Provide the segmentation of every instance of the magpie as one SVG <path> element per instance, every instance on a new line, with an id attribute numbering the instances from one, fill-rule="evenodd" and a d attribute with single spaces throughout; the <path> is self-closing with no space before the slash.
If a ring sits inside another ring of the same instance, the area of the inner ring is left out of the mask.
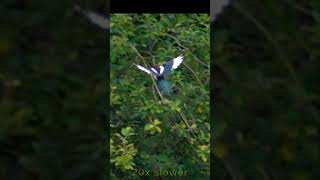
<path id="1" fill-rule="evenodd" d="M 149 68 L 146 68 L 140 65 L 136 65 L 138 69 L 145 72 L 146 73 L 152 75 L 152 76 L 157 82 L 157 84 L 159 88 L 163 93 L 163 94 L 167 96 L 171 96 L 172 92 L 172 88 L 170 82 L 165 79 L 170 73 L 173 70 L 179 67 L 180 65 L 183 61 L 183 56 L 181 55 L 167 62 L 163 65 L 159 65 L 153 66 Z"/>

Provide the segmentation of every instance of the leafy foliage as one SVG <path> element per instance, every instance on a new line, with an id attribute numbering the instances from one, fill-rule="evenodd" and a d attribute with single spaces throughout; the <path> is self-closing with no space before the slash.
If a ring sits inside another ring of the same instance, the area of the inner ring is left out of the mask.
<path id="1" fill-rule="evenodd" d="M 158 170 L 163 169 L 186 170 L 189 178 L 209 178 L 210 127 L 209 114 L 209 66 L 210 62 L 209 53 L 209 16 L 192 14 L 188 15 L 165 15 L 161 14 L 157 15 L 145 14 L 141 15 L 125 14 L 113 14 L 110 19 L 111 43 L 110 53 L 111 77 L 111 152 L 121 151 L 126 148 L 122 142 L 132 145 L 125 154 L 117 153 L 111 153 L 112 177 L 118 179 L 127 179 L 134 177 L 139 178 L 132 169 Z M 168 79 L 172 84 L 174 91 L 174 97 L 160 97 L 150 76 L 138 70 L 133 64 L 140 64 L 144 66 L 149 66 L 163 63 L 181 54 L 185 60 L 182 66 L 172 72 Z M 128 128 L 135 133 L 130 136 L 124 135 Z M 121 137 L 118 133 L 123 132 Z"/>

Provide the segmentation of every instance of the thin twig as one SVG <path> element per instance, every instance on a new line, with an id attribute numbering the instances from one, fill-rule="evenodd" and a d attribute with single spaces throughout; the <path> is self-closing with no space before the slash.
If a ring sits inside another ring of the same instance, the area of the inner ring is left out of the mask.
<path id="1" fill-rule="evenodd" d="M 142 51 L 145 53 L 151 56 L 152 58 L 153 64 L 155 65 L 156 64 L 155 61 L 155 56 L 151 53 L 147 51 Z"/>
<path id="2" fill-rule="evenodd" d="M 153 93 L 155 101 L 156 99 L 157 101 L 157 99 L 154 88 L 152 88 Z"/>
<path id="3" fill-rule="evenodd" d="M 225 158 L 222 159 L 223 163 L 224 161 L 225 166 L 227 169 L 230 175 L 232 180 L 241 180 L 243 179 L 242 174 L 241 174 L 239 169 L 233 159 L 225 157 Z"/>
<path id="4" fill-rule="evenodd" d="M 264 168 L 263 168 L 260 166 L 258 166 L 257 169 L 261 174 L 264 180 L 270 180 L 270 179 L 267 173 Z"/>
<path id="5" fill-rule="evenodd" d="M 203 62 L 196 56 L 192 53 L 190 49 L 181 44 L 179 40 L 175 37 L 167 33 L 161 33 L 164 35 L 168 36 L 173 39 L 174 39 L 177 44 L 184 49 L 189 52 L 190 55 L 198 62 L 208 68 L 210 67 L 210 66 Z"/>
<path id="6" fill-rule="evenodd" d="M 196 135 L 193 131 L 187 120 L 185 116 L 182 112 L 178 112 L 180 116 L 186 125 L 187 125 L 189 132 L 191 132 L 194 137 L 195 139 L 196 137 Z"/>
<path id="7" fill-rule="evenodd" d="M 187 50 L 196 61 L 205 66 L 209 68 L 210 68 L 210 66 L 204 63 L 198 58 L 186 47 L 181 44 L 177 38 L 167 33 L 163 33 L 161 34 L 166 35 L 170 37 L 175 40 L 177 44 L 185 50 Z M 196 78 L 198 82 L 199 82 L 202 87 L 203 85 L 203 83 L 202 82 L 197 75 L 193 69 L 185 63 L 183 63 L 192 73 Z"/>
<path id="8" fill-rule="evenodd" d="M 123 143 L 124 144 L 128 144 L 128 142 L 121 134 L 117 133 L 114 134 L 118 137 L 119 137 L 119 140 L 120 138 Z"/>
<path id="9" fill-rule="evenodd" d="M 203 87 L 203 83 L 202 82 L 193 69 L 185 63 L 182 64 L 185 65 L 191 72 L 196 78 L 199 83 L 200 83 L 201 87 Z"/>
<path id="10" fill-rule="evenodd" d="M 282 48 L 280 48 L 279 43 L 274 39 L 272 34 L 268 31 L 266 27 L 260 23 L 257 19 L 242 7 L 239 3 L 235 1 L 233 4 L 233 5 L 238 12 L 240 13 L 250 21 L 257 27 L 257 29 L 261 31 L 267 40 L 271 42 L 275 49 L 277 53 L 281 58 L 280 58 L 285 65 L 285 66 L 293 79 L 297 82 L 298 81 L 296 75 L 295 71 L 293 67 L 289 62 L 284 60 L 282 53 Z"/>
<path id="11" fill-rule="evenodd" d="M 313 18 L 314 14 L 314 13 L 309 11 L 312 11 L 310 10 L 309 10 L 304 7 L 303 7 L 300 5 L 291 1 L 292 0 L 282 0 L 282 1 L 298 11 L 299 11 L 305 14 L 305 15 L 312 16 Z"/>
<path id="12" fill-rule="evenodd" d="M 153 84 L 157 91 L 162 103 L 165 104 L 165 101 L 156 83 L 155 82 L 154 78 L 151 76 L 151 78 L 153 82 Z"/>

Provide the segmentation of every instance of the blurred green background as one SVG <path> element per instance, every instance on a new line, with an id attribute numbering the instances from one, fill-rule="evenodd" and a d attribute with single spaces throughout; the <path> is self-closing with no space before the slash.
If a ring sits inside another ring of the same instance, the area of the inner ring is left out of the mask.
<path id="1" fill-rule="evenodd" d="M 106 33 L 88 22 L 84 17 L 74 11 L 75 1 L 23 1 L 5 0 L 0 2 L 0 137 L 0 180 L 63 179 L 67 180 L 74 179 L 105 179 L 106 174 L 107 154 L 106 143 L 108 139 L 106 128 L 106 96 L 107 92 L 106 85 L 107 40 Z M 89 2 L 78 1 L 80 6 L 95 10 L 106 6 L 104 1 Z"/>
<path id="2" fill-rule="evenodd" d="M 188 175 L 183 177 L 175 176 L 169 178 L 184 179 L 209 179 L 210 173 L 209 159 L 210 149 L 209 91 L 210 71 L 210 20 L 208 14 L 144 14 L 140 15 L 126 14 L 112 14 L 110 21 L 110 35 L 111 105 L 111 119 L 110 124 L 111 128 L 110 151 L 111 175 L 113 179 L 139 179 L 144 178 L 135 173 L 135 169 L 141 169 L 152 172 L 147 179 L 158 179 L 151 174 L 162 169 L 173 171 L 184 170 Z M 171 81 L 174 91 L 174 96 L 163 101 L 159 99 L 157 92 L 153 88 L 153 82 L 149 75 L 140 70 L 132 64 L 140 64 L 147 67 L 165 62 L 180 55 L 184 56 L 184 63 L 167 77 Z"/>
<path id="3" fill-rule="evenodd" d="M 213 151 L 211 163 L 214 179 L 276 179 L 310 180 L 319 179 L 320 175 L 317 165 L 320 161 L 319 132 L 320 116 L 319 112 L 320 98 L 319 74 L 320 66 L 319 56 L 320 24 L 320 1 L 315 0 L 305 1 L 283 0 L 269 0 L 256 2 L 232 1 L 230 8 L 225 8 L 223 13 L 213 26 L 213 65 L 214 103 L 212 127 L 213 137 L 212 147 Z"/>

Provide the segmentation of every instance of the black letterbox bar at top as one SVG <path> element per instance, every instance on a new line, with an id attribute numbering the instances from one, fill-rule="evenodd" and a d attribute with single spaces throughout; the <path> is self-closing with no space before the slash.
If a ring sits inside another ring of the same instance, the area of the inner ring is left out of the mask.
<path id="1" fill-rule="evenodd" d="M 210 9 L 210 0 L 110 0 L 110 9 L 111 13 L 208 13 L 209 15 Z"/>

